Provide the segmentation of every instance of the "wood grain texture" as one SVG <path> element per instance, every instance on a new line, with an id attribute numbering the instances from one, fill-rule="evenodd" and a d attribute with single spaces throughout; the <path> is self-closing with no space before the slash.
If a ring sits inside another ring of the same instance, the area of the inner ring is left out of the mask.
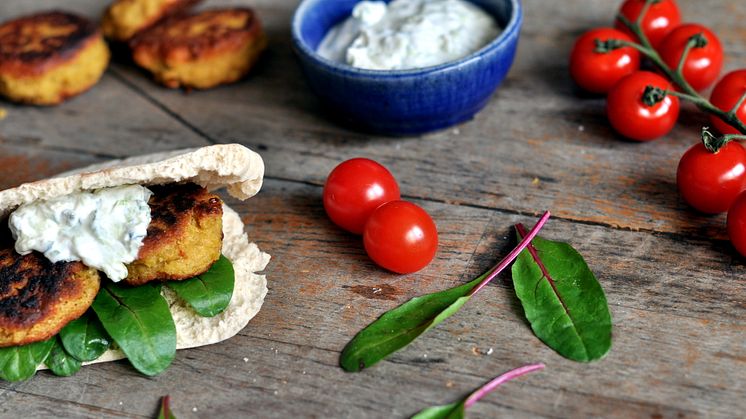
<path id="1" fill-rule="evenodd" d="M 415 138 L 384 138 L 353 132 L 330 121 L 307 88 L 290 49 L 289 20 L 298 0 L 227 0 L 204 5 L 242 4 L 257 8 L 270 37 L 270 50 L 248 79 L 232 86 L 187 94 L 158 87 L 124 59 L 117 59 L 99 85 L 81 97 L 56 108 L 21 107 L 1 102 L 9 116 L 0 122 L 0 188 L 4 188 L 112 157 L 231 141 L 242 142 L 263 154 L 269 175 L 261 194 L 245 203 L 227 199 L 241 214 L 251 239 L 274 257 L 266 270 L 270 290 L 262 311 L 238 336 L 220 344 L 178 352 L 172 367 L 157 377 L 143 377 L 124 361 L 85 367 L 73 378 L 57 378 L 44 371 L 25 383 L 0 383 L 0 417 L 154 417 L 160 396 L 171 394 L 176 417 L 406 417 L 424 407 L 456 400 L 492 377 L 520 365 L 541 361 L 548 368 L 502 387 L 469 410 L 472 417 L 648 417 L 653 418 L 740 417 L 746 407 L 746 266 L 724 238 L 723 217 L 702 217 L 688 210 L 676 195 L 674 175 L 678 158 L 695 139 L 704 117 L 687 109 L 673 134 L 655 143 L 637 144 L 616 137 L 605 122 L 603 99 L 582 97 L 567 76 L 566 58 L 573 41 L 583 30 L 609 23 L 618 2 L 569 0 L 563 4 L 525 0 L 526 17 L 516 65 L 487 108 L 472 121 L 450 130 Z M 338 366 L 339 352 L 355 333 L 382 313 L 415 296 L 462 283 L 484 272 L 515 245 L 510 226 L 519 221 L 529 226 L 545 208 L 556 214 L 541 235 L 569 242 L 582 253 L 606 291 L 615 327 L 613 349 L 603 361 L 583 365 L 562 359 L 533 335 L 505 273 L 458 313 L 402 351 L 363 374 L 345 374 Z M 377 159 L 395 172 L 404 194 L 428 210 L 438 224 L 441 246 L 434 262 L 418 274 L 399 276 L 380 271 L 366 257 L 359 238 L 342 232 L 327 220 L 320 203 L 321 185 L 331 168 L 343 159 L 361 155 Z M 681 1 L 685 18 L 716 26 L 728 53 L 727 68 L 745 67 L 746 8 L 737 0 Z M 0 18 L 58 6 L 57 0 L 0 1 Z M 104 5 L 99 0 L 68 0 L 64 7 L 96 18 Z"/>

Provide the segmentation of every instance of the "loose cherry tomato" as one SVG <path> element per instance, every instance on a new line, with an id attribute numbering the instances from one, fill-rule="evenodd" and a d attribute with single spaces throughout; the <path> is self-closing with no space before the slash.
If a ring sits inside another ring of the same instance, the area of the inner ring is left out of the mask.
<path id="1" fill-rule="evenodd" d="M 718 77 L 723 67 L 723 50 L 720 41 L 716 35 L 705 26 L 697 24 L 682 24 L 677 27 L 666 36 L 660 44 L 658 49 L 661 57 L 669 67 L 676 70 L 683 52 L 691 37 L 701 33 L 708 42 L 705 46 L 691 48 L 686 58 L 683 70 L 683 75 L 686 80 L 695 90 L 699 91 L 709 87 Z"/>
<path id="2" fill-rule="evenodd" d="M 375 263 L 384 268 L 397 273 L 404 274 L 418 271 L 428 265 L 436 253 L 438 245 L 438 236 L 436 226 L 431 217 L 420 207 L 412 203 L 404 201 L 391 201 L 380 206 L 372 213 L 365 226 L 363 236 L 364 246 L 367 253 Z"/>
<path id="3" fill-rule="evenodd" d="M 617 83 L 610 91 L 607 98 L 607 115 L 611 124 L 616 131 L 624 136 L 634 140 L 647 141 L 666 135 L 674 126 L 679 113 L 679 98 L 668 94 L 659 102 L 652 106 L 647 106 L 643 101 L 643 93 L 648 85 L 667 90 L 671 90 L 671 83 L 664 78 L 652 72 L 640 71 L 624 78 Z"/>
<path id="4" fill-rule="evenodd" d="M 735 199 L 746 187 L 746 150 L 740 143 L 731 141 L 724 146 L 715 154 L 707 150 L 701 142 L 691 147 L 682 157 L 679 163 L 677 173 L 677 185 L 683 199 L 690 205 L 701 212 L 714 214 L 727 211 Z"/>
<path id="5" fill-rule="evenodd" d="M 383 166 L 373 160 L 362 158 L 356 158 L 345 161 L 334 168 L 327 178 L 323 192 L 323 205 L 328 215 L 334 223 L 346 230 L 356 234 L 361 234 L 370 215 L 378 206 L 387 202 L 400 199 L 400 192 L 398 184 L 390 172 Z"/>
<path id="6" fill-rule="evenodd" d="M 662 40 L 672 29 L 680 24 L 681 20 L 681 15 L 678 6 L 674 0 L 664 0 L 651 4 L 643 19 L 641 26 L 644 33 L 653 47 L 657 47 Z M 629 21 L 634 22 L 637 20 L 647 0 L 626 0 L 620 8 L 619 14 L 625 16 Z M 634 37 L 634 35 L 621 21 L 617 20 L 615 24 L 616 28 Z"/>
<path id="7" fill-rule="evenodd" d="M 739 194 L 728 211 L 727 220 L 727 230 L 731 242 L 736 249 L 741 255 L 746 256 L 746 192 Z"/>
<path id="8" fill-rule="evenodd" d="M 585 90 L 595 93 L 605 93 L 620 79 L 638 70 L 640 65 L 640 55 L 638 51 L 630 47 L 619 48 L 605 53 L 596 52 L 596 40 L 605 41 L 609 39 L 618 39 L 632 42 L 632 38 L 621 32 L 611 28 L 597 28 L 584 33 L 576 42 L 570 55 L 570 73 L 577 84 Z"/>
<path id="9" fill-rule="evenodd" d="M 746 91 L 746 69 L 741 69 L 729 73 L 718 82 L 712 92 L 710 100 L 713 105 L 727 112 L 731 110 Z M 722 134 L 739 134 L 740 132 L 714 115 L 710 115 L 710 119 L 715 128 Z M 736 111 L 736 115 L 740 121 L 746 124 L 746 101 L 744 101 Z"/>

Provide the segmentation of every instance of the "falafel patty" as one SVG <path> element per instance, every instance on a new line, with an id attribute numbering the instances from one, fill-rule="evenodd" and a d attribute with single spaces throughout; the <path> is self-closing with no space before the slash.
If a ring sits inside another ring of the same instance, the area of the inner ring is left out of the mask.
<path id="1" fill-rule="evenodd" d="M 55 105 L 88 89 L 99 80 L 108 64 L 110 56 L 108 48 L 96 26 L 86 18 L 65 12 L 51 11 L 18 18 L 0 25 L 0 94 L 13 101 L 37 105 Z"/>
<path id="2" fill-rule="evenodd" d="M 165 17 L 185 10 L 199 3 L 202 0 L 115 0 L 106 10 L 102 18 L 101 28 L 105 37 L 115 41 L 126 42 L 139 32 L 151 26 Z"/>
<path id="3" fill-rule="evenodd" d="M 182 87 L 204 89 L 227 83 L 234 82 L 245 76 L 258 59 L 259 55 L 266 47 L 267 41 L 259 20 L 255 13 L 250 9 L 237 8 L 205 11 L 198 14 L 185 16 L 174 16 L 134 37 L 130 43 L 133 53 L 133 58 L 136 63 L 152 73 L 157 81 L 170 88 Z"/>
<path id="4" fill-rule="evenodd" d="M 80 317 L 91 305 L 100 287 L 99 272 L 78 262 L 62 262 L 53 264 L 40 254 L 35 252 L 22 256 L 15 252 L 11 246 L 0 249 L 0 347 L 22 345 L 45 340 L 55 335 L 69 322 Z"/>
<path id="5" fill-rule="evenodd" d="M 151 212 L 151 221 L 137 259 L 127 266 L 129 273 L 125 281 L 132 285 L 138 285 L 154 280 L 179 280 L 191 278 L 207 271 L 220 257 L 222 246 L 222 200 L 216 195 L 193 183 L 149 186 L 153 194 L 149 201 Z"/>

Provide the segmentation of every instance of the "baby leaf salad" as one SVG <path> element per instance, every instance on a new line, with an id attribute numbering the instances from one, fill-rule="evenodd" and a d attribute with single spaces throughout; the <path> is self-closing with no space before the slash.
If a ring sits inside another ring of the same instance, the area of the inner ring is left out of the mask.
<path id="1" fill-rule="evenodd" d="M 348 372 L 357 372 L 371 366 L 407 345 L 420 335 L 454 314 L 471 298 L 517 258 L 512 270 L 516 292 L 523 305 L 527 317 L 536 335 L 559 354 L 575 361 L 590 361 L 599 359 L 607 353 L 611 345 L 611 319 L 603 290 L 583 259 L 570 245 L 541 239 L 536 236 L 550 216 L 547 211 L 528 234 L 521 224 L 515 227 L 521 240 L 517 247 L 490 271 L 466 284 L 440 292 L 417 297 L 386 313 L 357 334 L 343 350 L 340 359 L 340 366 Z"/>
<path id="2" fill-rule="evenodd" d="M 0 348 L 0 378 L 10 382 L 24 380 L 33 376 L 38 366 L 44 363 L 55 375 L 70 376 L 79 370 L 83 362 L 94 361 L 110 348 L 117 348 L 123 351 L 133 366 L 142 373 L 150 376 L 158 374 L 167 368 L 174 359 L 176 350 L 176 328 L 167 302 L 161 293 L 161 286 L 169 287 L 200 316 L 211 317 L 221 313 L 226 309 L 232 297 L 235 277 L 232 263 L 222 255 L 205 274 L 181 281 L 169 281 L 162 284 L 146 284 L 134 287 L 108 282 L 102 285 L 89 311 L 81 317 L 69 323 L 55 336 L 45 341 L 21 346 Z"/>

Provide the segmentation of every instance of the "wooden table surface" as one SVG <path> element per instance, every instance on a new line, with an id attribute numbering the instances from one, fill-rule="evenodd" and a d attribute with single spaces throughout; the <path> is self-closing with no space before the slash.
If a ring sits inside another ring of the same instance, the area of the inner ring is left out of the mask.
<path id="1" fill-rule="evenodd" d="M 574 39 L 586 29 L 609 24 L 619 2 L 568 0 L 562 2 L 526 1 L 521 43 L 513 70 L 487 107 L 472 121 L 432 135 L 408 138 L 375 137 L 350 131 L 329 121 L 305 83 L 290 47 L 289 22 L 297 0 L 210 1 L 207 5 L 244 4 L 257 8 L 270 38 L 270 50 L 249 78 L 232 86 L 187 94 L 162 88 L 123 60 L 115 61 L 94 90 L 55 108 L 20 107 L 0 101 L 8 116 L 0 124 L 0 187 L 5 188 L 93 162 L 156 151 L 237 141 L 259 152 L 266 162 L 266 181 L 259 195 L 245 203 L 228 202 L 241 213 L 251 239 L 274 257 L 265 271 L 270 288 L 262 310 L 239 335 L 220 344 L 178 352 L 172 367 L 157 377 L 144 377 L 123 361 L 86 367 L 73 377 L 59 378 L 45 372 L 24 383 L 0 384 L 0 417 L 153 417 L 160 397 L 170 393 L 177 417 L 406 417 L 427 406 L 454 401 L 497 374 L 528 363 L 545 362 L 547 369 L 506 385 L 470 409 L 471 417 L 742 417 L 746 411 L 746 265 L 725 239 L 724 216 L 703 217 L 688 209 L 677 195 L 674 176 L 679 157 L 696 139 L 706 118 L 687 105 L 674 132 L 659 141 L 644 144 L 628 142 L 615 135 L 604 118 L 604 99 L 582 97 L 567 75 L 566 60 Z M 606 292 L 614 322 L 613 347 L 606 359 L 586 365 L 565 360 L 539 341 L 527 325 L 506 273 L 453 317 L 389 359 L 363 373 L 347 374 L 338 367 L 339 352 L 355 333 L 384 312 L 415 296 L 459 284 L 486 270 L 514 246 L 510 227 L 517 222 L 532 224 L 546 208 L 555 215 L 541 234 L 549 238 L 568 241 L 584 255 Z M 434 262 L 420 273 L 402 276 L 386 273 L 369 262 L 358 238 L 340 231 L 325 217 L 320 198 L 324 178 L 338 162 L 358 155 L 373 158 L 390 168 L 400 182 L 403 195 L 427 209 L 439 226 L 441 246 Z M 727 70 L 746 66 L 746 7 L 742 0 L 679 1 L 685 19 L 713 26 L 725 45 Z M 97 18 L 106 3 L 100 0 L 1 0 L 0 19 L 60 6 Z"/>

